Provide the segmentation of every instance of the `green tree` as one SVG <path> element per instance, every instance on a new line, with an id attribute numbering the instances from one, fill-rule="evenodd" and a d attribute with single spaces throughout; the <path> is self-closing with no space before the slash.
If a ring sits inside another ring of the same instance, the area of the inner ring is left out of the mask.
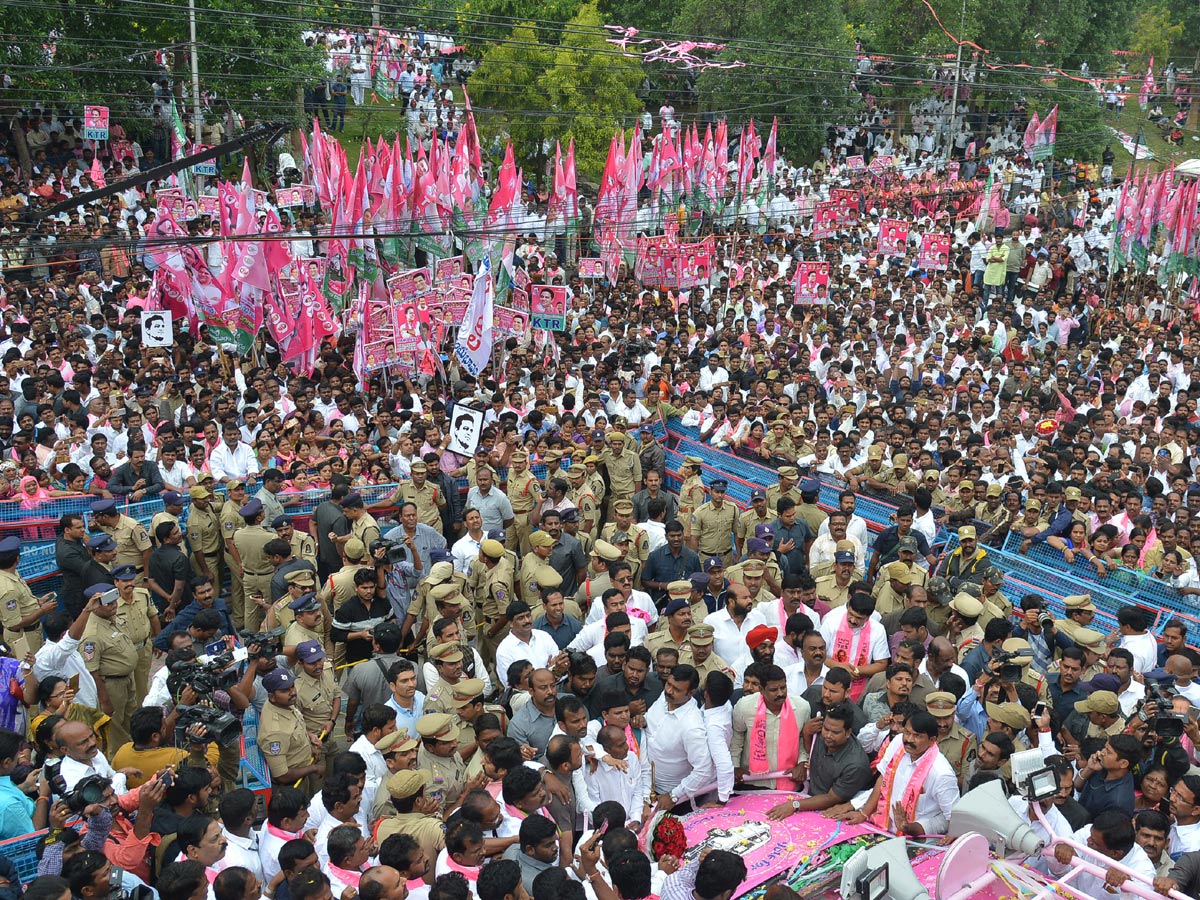
<path id="1" fill-rule="evenodd" d="M 1148 61 L 1151 57 L 1156 58 L 1159 70 L 1164 66 L 1172 48 L 1184 36 L 1184 26 L 1175 20 L 1171 9 L 1161 4 L 1153 4 L 1142 8 L 1137 14 L 1132 27 L 1130 49 L 1142 56 Z"/>
<path id="2" fill-rule="evenodd" d="M 534 21 L 547 25 L 564 24 L 572 19 L 579 11 L 581 0 L 458 0 L 456 20 L 461 32 L 466 36 L 465 41 L 481 48 L 492 42 L 502 40 L 509 34 L 515 22 Z"/>
<path id="3" fill-rule="evenodd" d="M 782 151 L 794 159 L 811 159 L 824 141 L 826 123 L 845 121 L 857 107 L 858 97 L 849 89 L 849 77 L 853 70 L 854 47 L 838 0 L 814 0 L 803 5 L 771 0 L 756 4 L 735 0 L 685 0 L 676 19 L 676 32 L 709 35 L 732 44 L 717 58 L 746 64 L 740 68 L 706 70 L 696 82 L 701 111 L 727 116 L 734 125 L 753 117 L 761 123 L 769 123 L 773 115 L 779 115 L 779 140 Z M 796 50 L 787 50 L 787 44 L 802 45 Z"/>
<path id="4" fill-rule="evenodd" d="M 607 42 L 608 34 L 602 26 L 596 2 L 583 5 L 567 26 L 562 42 L 554 53 L 554 63 L 545 80 L 555 114 L 548 119 L 552 138 L 562 140 L 564 148 L 571 137 L 575 140 L 577 168 L 581 177 L 599 178 L 615 128 L 631 126 L 641 107 L 636 91 L 643 77 L 642 67 L 637 59 L 619 54 Z"/>

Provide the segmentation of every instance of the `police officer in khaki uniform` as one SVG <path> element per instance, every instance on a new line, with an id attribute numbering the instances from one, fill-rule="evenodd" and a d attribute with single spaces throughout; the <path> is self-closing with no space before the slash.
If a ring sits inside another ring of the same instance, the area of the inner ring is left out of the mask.
<path id="1" fill-rule="evenodd" d="M 1084 651 L 1085 659 L 1081 681 L 1090 681 L 1094 676 L 1104 672 L 1103 656 L 1106 652 L 1104 637 L 1101 633 L 1088 628 L 1077 628 L 1072 638 L 1078 646 Z"/>
<path id="2" fill-rule="evenodd" d="M 679 504 L 678 511 L 679 521 L 685 525 L 685 540 L 691 536 L 691 520 L 694 513 L 706 500 L 706 491 L 701 478 L 702 458 L 695 455 L 689 455 L 684 457 L 684 462 L 680 467 L 680 475 L 683 480 L 679 492 Z"/>
<path id="3" fill-rule="evenodd" d="M 590 539 L 594 539 L 599 520 L 599 502 L 590 485 L 584 465 L 578 464 L 568 470 L 567 477 L 570 488 L 566 496 L 576 507 L 579 525 L 577 535 L 584 534 Z"/>
<path id="4" fill-rule="evenodd" d="M 777 508 L 777 501 L 783 496 L 787 496 L 794 500 L 798 506 L 802 501 L 802 495 L 797 485 L 798 471 L 794 466 L 789 465 L 778 468 L 779 480 L 777 484 L 768 487 L 765 492 L 767 512 L 772 515 L 776 514 Z M 816 529 L 812 529 L 813 535 L 817 533 Z"/>
<path id="5" fill-rule="evenodd" d="M 422 460 L 416 460 L 411 465 L 410 473 L 412 479 L 401 483 L 391 497 L 378 504 L 374 504 L 373 508 L 398 506 L 404 502 L 413 502 L 417 508 L 418 521 L 440 531 L 442 527 L 441 511 L 446 505 L 446 499 L 438 488 L 427 481 L 427 466 Z M 371 540 L 363 540 L 369 547 Z"/>
<path id="6" fill-rule="evenodd" d="M 375 519 L 366 509 L 363 497 L 357 493 L 349 493 L 341 502 L 345 517 L 350 524 L 350 530 L 347 535 L 341 536 L 330 533 L 330 540 L 342 547 L 351 539 L 358 539 L 367 548 L 381 537 L 381 532 Z"/>
<path id="7" fill-rule="evenodd" d="M 749 539 L 754 537 L 756 529 L 760 526 L 770 527 L 777 517 L 776 513 L 770 510 L 766 501 L 766 492 L 761 488 L 754 488 L 751 492 L 750 499 L 751 507 L 739 515 L 735 533 L 737 551 L 738 555 L 744 555 L 746 543 Z"/>
<path id="8" fill-rule="evenodd" d="M 282 666 L 270 671 L 262 677 L 262 684 L 269 700 L 263 705 L 258 730 L 257 743 L 267 763 L 273 784 L 290 786 L 301 781 L 306 781 L 300 787 L 311 795 L 319 786 L 318 780 L 325 768 L 315 759 L 316 735 L 309 732 L 297 703 L 296 677 Z"/>
<path id="9" fill-rule="evenodd" d="M 697 509 L 692 518 L 692 549 L 697 551 L 701 557 L 715 556 L 723 559 L 729 565 L 736 558 L 732 548 L 732 537 L 736 531 L 739 515 L 738 508 L 726 498 L 727 479 L 715 479 L 709 486 L 711 499 Z"/>
<path id="10" fill-rule="evenodd" d="M 680 664 L 689 664 L 696 668 L 702 685 L 710 672 L 719 671 L 734 679 L 735 674 L 728 664 L 713 651 L 714 631 L 712 626 L 705 624 L 692 625 L 688 630 L 688 649 L 681 652 L 679 659 Z"/>
<path id="11" fill-rule="evenodd" d="M 18 536 L 9 536 L 0 540 L 0 622 L 4 627 L 4 641 L 13 649 L 15 658 L 23 659 L 25 651 L 37 653 L 43 642 L 40 620 L 57 608 L 57 602 L 51 593 L 37 599 L 17 571 L 20 556 L 21 540 Z"/>
<path id="12" fill-rule="evenodd" d="M 766 586 L 765 582 L 766 566 L 762 560 L 754 559 L 748 559 L 738 564 L 737 569 L 738 577 L 737 581 L 745 586 L 749 592 L 752 603 L 752 608 L 761 603 L 770 603 L 778 596 Z M 729 574 L 735 567 L 731 567 L 727 572 L 727 577 L 731 582 L 735 580 Z"/>
<path id="13" fill-rule="evenodd" d="M 119 592 L 115 624 L 130 640 L 139 656 L 134 678 L 136 694 L 139 701 L 147 695 L 149 674 L 153 656 L 152 639 L 160 633 L 161 625 L 157 608 L 154 604 L 149 590 L 135 586 L 136 570 L 130 564 L 113 568 L 112 575 L 113 581 Z"/>
<path id="14" fill-rule="evenodd" d="M 770 543 L 765 539 L 752 536 L 746 540 L 744 559 L 728 567 L 725 573 L 727 579 L 731 582 L 745 583 L 744 569 L 747 565 L 761 563 L 763 589 L 771 593 L 772 598 L 780 597 L 782 574 L 778 564 L 773 557 Z"/>
<path id="15" fill-rule="evenodd" d="M 309 533 L 295 530 L 293 521 L 290 516 L 285 515 L 277 517 L 270 523 L 278 538 L 288 542 L 292 549 L 292 554 L 295 558 L 306 561 L 316 567 L 316 545 Z"/>
<path id="16" fill-rule="evenodd" d="M 635 575 L 644 564 L 649 555 L 649 535 L 633 519 L 634 506 L 630 499 L 616 499 L 611 505 L 613 519 L 602 528 L 600 538 L 614 544 L 612 536 L 620 531 L 628 535 L 630 546 L 625 558 L 632 563 L 636 560 Z"/>
<path id="17" fill-rule="evenodd" d="M 244 601 L 243 568 L 234 540 L 236 533 L 245 527 L 246 523 L 239 511 L 246 504 L 246 494 L 244 482 L 236 479 L 227 483 L 227 499 L 220 508 L 218 513 L 224 550 L 225 563 L 231 574 L 230 611 L 235 623 L 240 627 L 244 627 L 245 613 Z M 263 595 L 269 598 L 269 590 Z M 213 587 L 219 587 L 215 582 Z"/>
<path id="18" fill-rule="evenodd" d="M 413 602 L 409 608 L 415 611 L 419 611 L 421 622 L 416 635 L 415 643 L 419 644 L 432 639 L 431 626 L 439 616 L 438 603 L 451 596 L 457 595 L 460 610 L 465 607 L 469 613 L 465 618 L 470 620 L 471 636 L 475 635 L 474 606 L 466 597 L 467 577 L 455 571 L 452 562 L 439 558 L 431 566 L 428 575 L 418 584 Z"/>
<path id="19" fill-rule="evenodd" d="M 334 730 L 341 706 L 341 693 L 324 649 L 318 640 L 310 640 L 300 643 L 296 648 L 298 670 L 295 675 L 297 701 L 307 732 L 318 736 L 321 740 L 326 771 L 339 743 L 334 736 Z"/>
<path id="20" fill-rule="evenodd" d="M 187 537 L 192 568 L 195 573 L 210 578 L 218 590 L 221 582 L 223 552 L 222 528 L 218 513 L 212 502 L 212 493 L 205 487 L 197 485 L 189 488 L 190 506 L 188 518 Z"/>
<path id="21" fill-rule="evenodd" d="M 668 599 L 657 629 L 646 637 L 644 644 L 653 658 L 660 647 L 671 646 L 681 653 L 690 648 L 688 633 L 694 623 L 692 615 L 690 602 L 692 586 L 689 581 L 670 582 L 667 589 Z"/>
<path id="22" fill-rule="evenodd" d="M 116 565 L 133 565 L 138 573 L 138 584 L 142 583 L 152 546 L 149 536 L 145 528 L 136 520 L 117 511 L 115 499 L 103 499 L 91 504 L 97 528 L 113 537 L 117 544 Z"/>
<path id="23" fill-rule="evenodd" d="M 999 525 L 1007 522 L 1009 515 L 1008 511 L 1001 501 L 1003 490 L 999 483 L 992 483 L 987 485 L 985 502 L 975 504 L 974 518 L 992 525 Z"/>
<path id="24" fill-rule="evenodd" d="M 628 436 L 622 432 L 613 430 L 606 435 L 607 446 L 600 458 L 599 465 L 604 468 L 607 475 L 611 498 L 630 500 L 641 484 L 642 476 L 640 459 L 635 449 L 629 446 Z"/>
<path id="25" fill-rule="evenodd" d="M 798 455 L 795 444 L 789 432 L 789 423 L 785 414 L 780 413 L 772 422 L 769 430 L 763 439 L 760 449 L 760 456 L 768 460 L 772 459 L 783 460 L 789 463 L 795 463 Z"/>
<path id="26" fill-rule="evenodd" d="M 489 462 L 489 457 L 490 453 L 488 447 L 484 446 L 480 446 L 476 451 L 472 459 L 467 462 L 466 469 L 466 476 L 469 487 L 477 487 L 477 474 L 480 468 L 487 468 L 491 470 L 496 481 L 498 481 L 498 474 Z"/>
<path id="27" fill-rule="evenodd" d="M 820 528 L 829 516 L 818 506 L 820 491 L 820 482 L 814 478 L 807 478 L 799 485 L 800 499 L 796 507 L 796 515 L 797 519 L 803 520 L 808 527 L 811 535 L 815 538 L 820 532 Z M 771 509 L 775 508 L 770 502 L 770 496 L 767 503 Z"/>
<path id="28" fill-rule="evenodd" d="M 240 508 L 239 513 L 245 525 L 235 533 L 233 540 L 242 568 L 242 584 L 243 588 L 242 609 L 243 618 L 239 621 L 236 606 L 232 611 L 238 628 L 258 632 L 265 614 L 264 607 L 259 605 L 256 598 L 269 602 L 271 597 L 271 579 L 274 573 L 274 568 L 264 549 L 267 543 L 276 538 L 275 533 L 263 525 L 265 513 L 262 503 L 254 497 Z"/>
<path id="29" fill-rule="evenodd" d="M 287 627 L 282 643 L 285 655 L 291 655 L 297 652 L 294 648 L 307 641 L 316 641 L 324 645 L 323 608 L 315 593 L 307 593 L 288 604 L 295 620 Z"/>
<path id="30" fill-rule="evenodd" d="M 540 615 L 542 604 L 537 576 L 540 569 L 548 565 L 548 560 L 555 542 L 548 532 L 539 530 L 530 534 L 528 542 L 529 548 L 520 563 L 517 584 L 519 598 L 530 606 L 534 620 Z"/>
<path id="31" fill-rule="evenodd" d="M 967 776 L 972 769 L 978 752 L 976 736 L 958 723 L 955 717 L 956 703 L 954 695 L 948 692 L 935 691 L 926 695 L 926 708 L 937 720 L 939 731 L 937 742 L 938 749 L 951 765 L 954 770 L 961 789 L 965 788 Z"/>
<path id="32" fill-rule="evenodd" d="M 428 769 L 399 770 L 390 775 L 384 786 L 391 799 L 392 813 L 375 824 L 372 837 L 377 846 L 392 834 L 404 834 L 412 838 L 419 844 L 427 859 L 435 860 L 444 847 L 445 825 L 439 812 L 442 804 L 429 801 L 425 791 L 432 785 L 433 775 Z"/>
<path id="33" fill-rule="evenodd" d="M 854 578 L 855 555 L 853 551 L 838 549 L 834 555 L 833 572 L 816 579 L 816 593 L 818 598 L 825 601 L 832 608 L 845 605 L 849 599 L 849 587 Z"/>
<path id="34" fill-rule="evenodd" d="M 1003 582 L 1004 574 L 997 566 L 992 565 L 983 570 L 978 588 L 978 596 L 985 608 L 979 624 L 981 628 L 985 628 L 988 622 L 996 618 L 1011 618 L 1013 611 L 1013 604 L 999 589 Z"/>
<path id="35" fill-rule="evenodd" d="M 960 662 L 968 652 L 983 640 L 984 633 L 978 622 L 985 608 L 982 602 L 968 593 L 960 591 L 949 604 L 950 614 L 948 622 L 949 628 L 948 636 L 954 645 Z"/>
<path id="36" fill-rule="evenodd" d="M 418 766 L 429 771 L 435 780 L 441 778 L 441 798 L 440 807 L 443 811 L 454 807 L 464 792 L 466 781 L 466 766 L 458 751 L 459 729 L 450 713 L 426 713 L 416 722 L 416 729 L 423 743 L 418 753 Z"/>
<path id="37" fill-rule="evenodd" d="M 373 568 L 368 558 L 367 547 L 358 538 L 352 538 L 344 543 L 342 551 L 347 563 L 338 571 L 332 574 L 318 592 L 319 598 L 330 606 L 331 612 L 335 612 L 355 593 L 354 574 L 361 569 Z"/>
<path id="38" fill-rule="evenodd" d="M 316 589 L 316 574 L 309 570 L 299 569 L 285 574 L 285 580 L 287 584 L 287 591 L 279 600 L 275 602 L 267 612 L 264 627 L 267 631 L 278 627 L 288 628 L 296 619 L 289 605 L 303 595 L 313 593 Z"/>
<path id="39" fill-rule="evenodd" d="M 1076 634 L 1079 629 L 1089 628 L 1095 616 L 1097 608 L 1092 602 L 1089 594 L 1067 596 L 1063 598 L 1066 615 L 1066 619 L 1055 619 L 1055 625 L 1056 629 L 1070 638 L 1077 641 Z"/>
<path id="40" fill-rule="evenodd" d="M 890 466 L 886 466 L 881 473 L 875 476 L 875 480 L 886 487 L 892 493 L 910 494 L 917 488 L 917 481 L 915 476 L 908 467 L 908 455 L 904 453 L 897 453 L 892 457 Z"/>
<path id="41" fill-rule="evenodd" d="M 574 599 L 580 608 L 590 610 L 593 601 L 612 586 L 609 574 L 609 565 L 622 559 L 618 548 L 607 541 L 597 540 L 589 556 L 589 564 L 583 583 L 579 586 Z"/>
<path id="42" fill-rule="evenodd" d="M 514 573 L 505 559 L 504 546 L 497 540 L 489 538 L 482 542 L 477 562 L 480 584 L 476 607 L 480 613 L 479 649 L 486 666 L 492 667 L 495 661 L 495 650 L 508 632 L 508 624 L 505 612 L 509 603 L 514 599 Z M 503 682 L 504 673 L 497 673 L 499 679 Z"/>
<path id="43" fill-rule="evenodd" d="M 179 517 L 183 509 L 183 502 L 182 495 L 174 491 L 163 491 L 161 495 L 166 509 L 157 513 L 153 516 L 148 530 L 152 543 L 156 543 L 153 538 L 158 526 L 164 522 L 169 522 L 182 527 Z M 186 544 L 181 549 L 187 552 Z"/>
<path id="44" fill-rule="evenodd" d="M 452 689 L 464 679 L 465 654 L 471 649 L 458 642 L 447 641 L 433 646 L 429 652 L 428 660 L 437 673 L 437 679 L 431 684 L 427 684 L 426 699 L 424 707 L 425 713 L 438 712 L 453 712 Z"/>
<path id="45" fill-rule="evenodd" d="M 599 468 L 602 456 L 593 452 L 584 458 L 584 467 L 588 484 L 599 505 L 603 506 L 609 491 Z M 547 457 L 548 461 L 556 451 L 551 450 Z"/>
<path id="46" fill-rule="evenodd" d="M 878 591 L 876 595 L 876 610 L 881 616 L 901 611 L 905 608 L 905 600 L 910 581 L 910 567 L 897 560 L 883 567 L 882 577 L 878 579 L 877 585 Z"/>
<path id="47" fill-rule="evenodd" d="M 453 581 L 446 581 L 431 588 L 427 595 L 424 621 L 431 624 L 442 618 L 452 619 L 458 623 L 459 631 L 465 647 L 470 639 L 474 638 L 477 632 L 473 614 L 467 609 L 466 602 L 459 585 Z M 431 627 L 422 632 L 426 657 L 439 642 Z"/>
<path id="48" fill-rule="evenodd" d="M 506 547 L 510 550 L 520 549 L 521 554 L 527 553 L 529 549 L 529 538 L 533 528 L 531 519 L 534 509 L 540 505 L 543 495 L 542 486 L 529 470 L 527 452 L 518 449 L 511 457 L 505 490 L 514 514 L 514 524 L 507 530 Z"/>
<path id="49" fill-rule="evenodd" d="M 107 736 L 107 752 L 109 756 L 131 739 L 129 730 L 132 713 L 138 706 L 141 698 L 134 691 L 134 672 L 138 663 L 138 653 L 127 635 L 118 628 L 115 620 L 118 610 L 116 590 L 112 584 L 102 583 L 87 587 L 83 595 L 90 601 L 111 593 L 110 601 L 91 603 L 92 611 L 81 637 L 80 650 L 88 670 L 95 679 L 102 709 L 111 716 Z"/>

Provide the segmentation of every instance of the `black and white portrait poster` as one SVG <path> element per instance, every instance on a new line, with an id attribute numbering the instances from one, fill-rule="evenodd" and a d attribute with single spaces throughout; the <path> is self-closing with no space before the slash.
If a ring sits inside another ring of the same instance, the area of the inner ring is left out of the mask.
<path id="1" fill-rule="evenodd" d="M 484 411 L 459 404 L 453 408 L 450 427 L 448 450 L 461 456 L 472 456 L 477 448 L 483 428 Z"/>
<path id="2" fill-rule="evenodd" d="M 141 310 L 141 338 L 143 347 L 170 347 L 173 343 L 172 314 L 170 311 L 160 310 L 155 311 Z"/>

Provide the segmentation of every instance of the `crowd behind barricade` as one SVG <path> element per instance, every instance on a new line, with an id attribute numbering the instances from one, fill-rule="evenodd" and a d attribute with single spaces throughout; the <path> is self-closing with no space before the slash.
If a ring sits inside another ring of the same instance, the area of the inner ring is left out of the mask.
<path id="1" fill-rule="evenodd" d="M 1061 783 L 1042 811 L 1055 836 L 1074 835 L 1096 855 L 1200 896 L 1200 797 L 1195 636 L 1181 617 L 1152 632 L 1142 608 L 1109 609 L 1118 626 L 1107 634 L 1087 593 L 1063 597 L 1061 614 L 1038 592 L 1008 593 L 999 550 L 1094 566 L 1097 584 L 1136 570 L 1186 598 L 1200 593 L 1192 546 L 1200 510 L 1192 378 L 1199 346 L 1191 302 L 1150 258 L 1146 274 L 1108 269 L 1117 191 L 1108 173 L 1034 163 L 1020 155 L 1018 110 L 990 121 L 945 122 L 954 149 L 963 129 L 990 152 L 962 155 L 958 179 L 919 119 L 912 140 L 878 134 L 898 169 L 867 183 L 839 157 L 872 129 L 831 133 L 828 163 L 778 167 L 777 195 L 763 208 L 753 199 L 709 222 L 717 258 L 708 284 L 682 292 L 638 284 L 623 267 L 614 277 L 582 280 L 532 195 L 515 261 L 532 282 L 569 286 L 568 329 L 549 342 L 512 338 L 480 377 L 391 374 L 356 383 L 353 334 L 326 342 L 310 375 L 292 372 L 265 341 L 240 358 L 183 329 L 165 349 L 145 346 L 139 325 L 156 259 L 139 246 L 155 195 L 135 189 L 31 224 L 27 214 L 90 186 L 91 152 L 54 140 L 54 116 L 28 115 L 28 133 L 47 136 L 30 178 L 6 168 L 0 210 L 8 224 L 0 318 L 0 487 L 16 508 L 0 541 L 0 610 L 10 691 L 0 705 L 0 838 L 36 843 L 36 869 L 19 875 L 35 900 L 157 894 L 164 900 L 344 900 L 581 898 L 729 900 L 747 874 L 741 857 L 719 850 L 691 862 L 646 853 L 655 819 L 729 801 L 734 791 L 764 784 L 782 791 L 771 819 L 816 813 L 913 837 L 941 834 L 959 793 L 992 779 L 1009 785 L 1013 752 L 1039 748 Z M 774 472 L 737 505 L 714 458 L 688 452 L 668 466 L 662 423 L 695 430 L 699 447 L 752 458 Z M 812 199 L 850 184 L 863 189 L 857 218 L 814 240 Z M 58 591 L 37 594 L 17 570 L 32 541 L 53 542 Z M 828 303 L 794 304 L 793 266 L 829 261 Z M 892 497 L 895 518 L 879 533 L 854 511 L 859 494 Z M 1002 203 L 980 215 L 958 201 L 990 176 Z M 918 263 L 922 235 L 950 236 L 945 265 Z M 909 226 L 901 252 L 877 252 L 883 219 Z M 482 411 L 482 432 L 463 448 L 456 411 Z M 324 250 L 311 212 L 285 226 L 313 233 L 306 257 Z M 820 478 L 846 483 L 837 505 L 819 503 Z M 51 520 L 37 512 L 71 500 L 87 507 Z M 146 522 L 127 513 L 158 497 L 163 507 Z M 268 796 L 263 821 L 246 766 Z M 214 223 L 197 214 L 192 233 L 211 238 Z M 677 127 L 666 105 L 651 126 Z"/>

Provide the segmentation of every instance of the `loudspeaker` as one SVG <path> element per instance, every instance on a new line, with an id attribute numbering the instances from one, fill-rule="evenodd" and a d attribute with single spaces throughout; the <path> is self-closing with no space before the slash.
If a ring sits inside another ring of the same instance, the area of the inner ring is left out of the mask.
<path id="1" fill-rule="evenodd" d="M 928 891 L 917 879 L 908 858 L 905 838 L 896 837 L 860 850 L 845 863 L 840 884 L 840 896 L 846 900 L 880 900 L 885 897 L 891 900 L 931 900 Z"/>
<path id="2" fill-rule="evenodd" d="M 947 832 L 950 837 L 958 837 L 969 832 L 976 832 L 986 837 L 998 856 L 1014 851 L 1030 856 L 1039 854 L 1045 845 L 1045 841 L 1010 806 L 999 781 L 991 781 L 962 796 L 953 808 Z"/>

